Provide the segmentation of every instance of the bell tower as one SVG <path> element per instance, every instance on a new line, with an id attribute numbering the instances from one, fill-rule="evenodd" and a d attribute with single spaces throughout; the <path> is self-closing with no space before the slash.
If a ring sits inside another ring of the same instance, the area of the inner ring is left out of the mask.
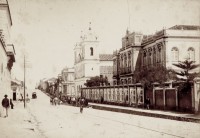
<path id="1" fill-rule="evenodd" d="M 81 39 L 80 43 L 77 44 L 74 49 L 75 59 L 75 65 L 74 63 L 75 71 L 75 83 L 76 95 L 80 95 L 80 89 L 83 87 L 85 87 L 84 83 L 89 79 L 92 77 L 101 75 L 100 74 L 100 70 L 99 66 L 100 62 L 99 57 L 99 52 L 98 48 L 99 46 L 99 42 L 98 38 L 93 31 L 91 25 L 91 23 L 89 23 L 89 27 L 85 34 L 81 34 Z"/>

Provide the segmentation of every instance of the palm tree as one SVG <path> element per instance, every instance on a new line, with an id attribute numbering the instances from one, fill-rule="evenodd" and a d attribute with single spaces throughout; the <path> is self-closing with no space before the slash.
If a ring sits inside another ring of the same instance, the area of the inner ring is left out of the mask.
<path id="1" fill-rule="evenodd" d="M 196 64 L 195 66 L 195 61 L 194 61 L 184 60 L 186 61 L 182 61 L 177 64 L 172 64 L 175 66 L 181 69 L 183 69 L 179 72 L 175 71 L 175 73 L 179 76 L 184 77 L 186 77 L 181 79 L 184 80 L 188 82 L 192 80 L 193 80 L 197 73 L 193 73 L 189 71 L 193 71 L 191 70 L 195 69 L 200 66 L 200 64 Z"/>

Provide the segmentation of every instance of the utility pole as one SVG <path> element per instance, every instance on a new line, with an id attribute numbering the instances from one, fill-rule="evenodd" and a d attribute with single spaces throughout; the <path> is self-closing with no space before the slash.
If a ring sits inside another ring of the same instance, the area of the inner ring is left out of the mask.
<path id="1" fill-rule="evenodd" d="M 25 54 L 24 57 L 24 109 L 25 107 L 25 97 L 26 99 L 25 92 L 25 87 L 26 89 L 25 80 L 25 70 L 26 72 L 25 67 Z"/>

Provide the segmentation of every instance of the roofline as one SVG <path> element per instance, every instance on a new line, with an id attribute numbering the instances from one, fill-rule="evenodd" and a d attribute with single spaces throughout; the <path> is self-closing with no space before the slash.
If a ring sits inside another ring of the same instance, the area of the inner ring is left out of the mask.
<path id="1" fill-rule="evenodd" d="M 196 36 L 164 36 L 160 37 L 156 39 L 150 41 L 146 41 L 146 42 L 141 44 L 142 47 L 146 46 L 150 44 L 154 43 L 159 40 L 163 39 L 172 38 L 185 39 L 200 39 L 200 37 Z"/>
<path id="2" fill-rule="evenodd" d="M 12 27 L 12 19 L 10 9 L 8 2 L 8 0 L 6 0 L 8 5 L 9 17 L 10 17 L 11 25 Z"/>
<path id="3" fill-rule="evenodd" d="M 8 2 L 8 0 L 6 0 L 7 4 L 0 4 L 2 6 L 8 7 L 9 16 L 11 25 L 12 27 L 12 21 L 10 9 Z"/>

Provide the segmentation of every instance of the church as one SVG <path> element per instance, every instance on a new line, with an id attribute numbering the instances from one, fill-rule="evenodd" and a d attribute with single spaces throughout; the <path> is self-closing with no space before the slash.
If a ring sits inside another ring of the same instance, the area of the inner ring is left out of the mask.
<path id="1" fill-rule="evenodd" d="M 80 92 L 81 88 L 85 87 L 84 83 L 86 83 L 86 80 L 90 79 L 92 77 L 101 75 L 108 78 L 108 82 L 112 85 L 113 69 L 113 55 L 111 54 L 100 54 L 99 51 L 99 41 L 98 37 L 93 31 L 90 25 L 89 28 L 86 34 L 82 34 L 80 38 L 80 42 L 75 45 L 74 51 L 75 61 L 74 65 L 75 81 L 75 88 L 76 96 L 80 96 Z"/>

